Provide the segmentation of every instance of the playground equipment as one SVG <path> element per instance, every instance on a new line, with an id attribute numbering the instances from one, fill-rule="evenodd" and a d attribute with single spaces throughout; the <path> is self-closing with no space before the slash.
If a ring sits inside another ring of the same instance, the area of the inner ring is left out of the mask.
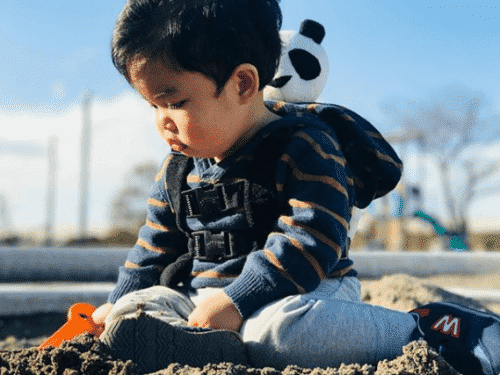
<path id="1" fill-rule="evenodd" d="M 425 221 L 429 222 L 433 227 L 436 233 L 440 236 L 448 236 L 448 247 L 453 251 L 459 252 L 463 252 L 468 250 L 466 245 L 462 239 L 455 233 L 451 233 L 442 225 L 435 219 L 430 216 L 431 215 L 426 214 L 421 211 L 415 211 L 414 216 L 418 217 Z"/>

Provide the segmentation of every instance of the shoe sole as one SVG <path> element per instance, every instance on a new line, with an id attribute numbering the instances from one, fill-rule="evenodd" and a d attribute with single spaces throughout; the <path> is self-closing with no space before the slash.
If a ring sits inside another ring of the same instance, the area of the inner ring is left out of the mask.
<path id="1" fill-rule="evenodd" d="M 113 356 L 119 359 L 126 360 L 130 359 L 137 365 L 140 372 L 144 374 L 157 371 L 165 368 L 172 363 L 177 363 L 194 367 L 203 367 L 209 363 L 230 362 L 234 364 L 247 364 L 245 348 L 237 333 L 227 330 L 212 330 L 199 332 L 172 326 L 160 320 L 146 315 L 143 313 L 136 318 L 123 319 L 113 322 L 106 330 L 101 337 L 101 341 L 109 347 Z"/>

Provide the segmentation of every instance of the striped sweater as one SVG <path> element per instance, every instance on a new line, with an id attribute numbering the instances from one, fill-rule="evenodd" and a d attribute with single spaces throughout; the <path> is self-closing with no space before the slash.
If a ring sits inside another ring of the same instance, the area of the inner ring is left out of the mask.
<path id="1" fill-rule="evenodd" d="M 204 187 L 245 177 L 255 154 L 265 152 L 259 148 L 261 141 L 276 130 L 294 125 L 292 135 L 287 138 L 274 174 L 277 199 L 285 203 L 263 247 L 249 254 L 219 263 L 195 260 L 189 281 L 191 288 L 222 287 L 244 319 L 266 304 L 286 296 L 312 291 L 324 278 L 339 277 L 354 271 L 352 259 L 340 259 L 348 244 L 348 233 L 353 207 L 364 208 L 374 199 L 385 194 L 395 186 L 400 177 L 402 166 L 396 154 L 373 126 L 353 112 L 339 106 L 327 105 L 298 105 L 280 102 L 267 102 L 268 107 L 283 118 L 269 124 L 261 130 L 237 152 L 216 164 L 207 159 L 193 158 L 193 167 L 187 177 L 187 185 L 191 188 Z M 140 230 L 138 242 L 130 251 L 124 266 L 120 267 L 118 281 L 108 300 L 113 303 L 124 294 L 158 284 L 160 272 L 187 250 L 187 237 L 176 227 L 176 217 L 166 184 L 166 171 L 173 154 L 166 158 L 153 186 L 148 203 L 146 223 Z M 191 217 L 186 219 L 187 227 L 193 231 L 208 230 L 214 232 L 241 228 L 246 219 L 244 211 L 215 217 L 209 221 Z"/>

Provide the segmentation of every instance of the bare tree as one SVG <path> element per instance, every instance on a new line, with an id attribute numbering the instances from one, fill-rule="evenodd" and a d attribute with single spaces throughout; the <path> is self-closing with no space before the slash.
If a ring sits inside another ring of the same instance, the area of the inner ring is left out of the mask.
<path id="1" fill-rule="evenodd" d="M 133 167 L 126 175 L 122 188 L 117 192 L 110 205 L 109 214 L 109 218 L 111 222 L 111 227 L 115 230 L 124 230 L 135 233 L 145 220 L 146 209 L 147 205 L 147 200 L 152 183 L 158 170 L 158 166 L 155 162 L 147 161 Z"/>
<path id="2" fill-rule="evenodd" d="M 446 86 L 430 93 L 428 97 L 420 101 L 397 99 L 388 100 L 381 103 L 381 108 L 394 124 L 398 124 L 403 134 L 408 134 L 419 145 L 422 152 L 433 155 L 439 169 L 444 200 L 449 221 L 448 227 L 450 232 L 466 234 L 467 222 L 470 206 L 474 199 L 490 194 L 500 192 L 500 184 L 486 188 L 484 183 L 491 180 L 500 167 L 500 158 L 488 159 L 483 152 L 490 143 L 499 140 L 500 116 L 487 111 L 488 104 L 483 93 L 461 86 Z"/>

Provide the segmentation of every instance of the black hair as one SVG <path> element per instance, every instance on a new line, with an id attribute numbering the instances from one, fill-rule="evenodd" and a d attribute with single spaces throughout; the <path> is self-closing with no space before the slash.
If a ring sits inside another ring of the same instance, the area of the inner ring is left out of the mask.
<path id="1" fill-rule="evenodd" d="M 128 79 L 127 64 L 138 55 L 148 58 L 159 58 L 182 70 L 199 72 L 214 80 L 219 94 L 236 67 L 243 63 L 250 63 L 257 68 L 260 80 L 259 91 L 272 80 L 276 71 L 281 53 L 281 42 L 279 34 L 282 21 L 282 15 L 277 0 L 128 0 L 117 20 L 114 30 L 112 42 L 112 60 L 118 71 Z"/>

